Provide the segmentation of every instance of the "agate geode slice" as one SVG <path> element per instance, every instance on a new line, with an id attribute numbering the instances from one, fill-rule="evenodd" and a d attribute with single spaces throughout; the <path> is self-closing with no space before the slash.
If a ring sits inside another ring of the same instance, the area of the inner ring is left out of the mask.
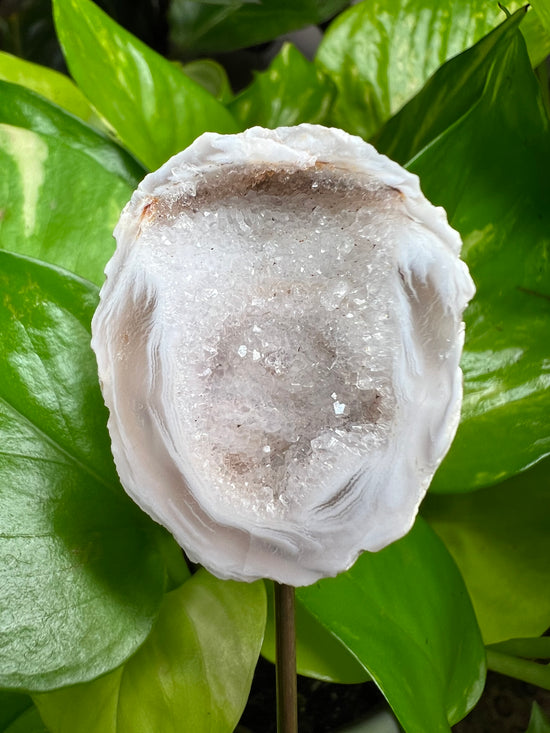
<path id="1" fill-rule="evenodd" d="M 265 577 L 302 586 L 347 569 L 362 550 L 376 551 L 409 531 L 421 500 L 454 435 L 461 406 L 462 376 L 458 366 L 463 342 L 462 313 L 475 288 L 459 255 L 461 243 L 442 209 L 433 207 L 421 194 L 418 179 L 356 137 L 334 129 L 303 125 L 274 131 L 255 128 L 238 135 L 205 134 L 141 183 L 115 229 L 117 249 L 106 270 L 107 279 L 93 323 L 93 340 L 104 397 L 110 412 L 109 428 L 116 465 L 125 490 L 151 516 L 170 530 L 190 558 L 220 577 L 247 580 Z"/>

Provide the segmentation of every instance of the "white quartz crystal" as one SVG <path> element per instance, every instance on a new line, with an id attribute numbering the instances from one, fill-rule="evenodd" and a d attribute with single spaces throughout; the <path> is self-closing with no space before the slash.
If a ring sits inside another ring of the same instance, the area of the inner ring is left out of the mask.
<path id="1" fill-rule="evenodd" d="M 206 134 L 143 181 L 122 215 L 115 232 L 117 244 L 93 323 L 93 336 L 116 464 L 124 487 L 139 505 L 172 532 L 189 556 L 220 577 L 247 580 L 266 577 L 297 586 L 347 569 L 362 550 L 377 550 L 405 534 L 412 525 L 419 504 L 454 435 L 458 423 L 462 391 L 459 361 L 463 340 L 462 313 L 475 288 L 459 255 L 461 243 L 442 209 L 433 207 L 421 194 L 418 179 L 356 137 L 334 129 L 303 125 L 271 131 L 255 128 L 238 135 Z"/>

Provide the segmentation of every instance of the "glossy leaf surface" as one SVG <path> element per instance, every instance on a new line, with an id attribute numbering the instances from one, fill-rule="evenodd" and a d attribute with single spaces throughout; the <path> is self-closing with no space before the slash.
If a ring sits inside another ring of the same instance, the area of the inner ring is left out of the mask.
<path id="1" fill-rule="evenodd" d="M 492 643 L 516 637 L 539 636 L 550 626 L 550 599 L 547 589 L 550 584 L 550 568 L 548 562 L 550 551 L 550 461 L 547 459 L 528 471 L 496 486 L 465 495 L 429 496 L 423 505 L 422 512 L 450 550 L 461 571 L 471 596 L 485 643 Z"/>
<path id="2" fill-rule="evenodd" d="M 128 152 L 101 133 L 71 116 L 38 94 L 10 83 L 0 82 L 0 122 L 30 130 L 37 133 L 51 137 L 60 138 L 67 147 L 80 151 L 100 165 L 107 171 L 134 188 L 147 172 Z"/>
<path id="3" fill-rule="evenodd" d="M 21 85 L 41 95 L 71 113 L 85 121 L 91 122 L 96 118 L 95 113 L 89 102 L 75 84 L 66 76 L 44 66 L 38 65 L 4 52 L 0 52 L 0 79 L 6 81 Z"/>
<path id="4" fill-rule="evenodd" d="M 90 0 L 54 0 L 54 14 L 58 34 L 71 73 L 84 93 L 113 127 L 119 137 L 129 150 L 151 169 L 156 169 L 171 156 L 189 145 L 197 136 L 206 131 L 225 133 L 237 131 L 237 125 L 225 107 L 200 85 L 184 74 L 173 64 L 149 48 L 113 21 Z"/>
<path id="5" fill-rule="evenodd" d="M 242 0 L 232 0 L 228 2 L 198 2 L 194 0 L 173 0 L 170 7 L 169 16 L 171 28 L 171 39 L 181 53 L 211 52 L 216 53 L 259 44 L 308 25 L 322 22 L 332 17 L 348 4 L 348 0 L 268 0 L 250 2 Z"/>
<path id="6" fill-rule="evenodd" d="M 97 382 L 96 364 L 89 345 L 89 323 L 98 298 L 95 286 L 62 271 L 7 252 L 0 252 L 0 275 L 2 292 L 0 366 L 0 503 L 2 507 L 0 533 L 0 687 L 43 690 L 92 678 L 114 668 L 135 651 L 148 635 L 160 604 L 164 583 L 164 565 L 156 543 L 157 527 L 127 498 L 118 482 L 111 455 L 104 407 Z"/>
<path id="7" fill-rule="evenodd" d="M 159 617 L 151 634 L 141 649 L 120 668 L 90 683 L 34 697 L 46 723 L 56 733 L 148 733 L 155 730 L 164 733 L 180 733 L 183 729 L 197 733 L 231 733 L 237 724 L 247 699 L 261 643 L 265 621 L 265 592 L 263 583 L 245 584 L 219 580 L 201 570 L 177 590 L 166 595 Z"/>
<path id="8" fill-rule="evenodd" d="M 452 101 L 457 120 L 440 135 L 437 120 L 432 123 L 433 141 L 425 135 L 422 149 L 407 167 L 420 175 L 424 192 L 430 200 L 445 207 L 452 225 L 461 233 L 464 241 L 463 253 L 477 287 L 477 294 L 466 312 L 466 344 L 462 362 L 465 390 L 461 424 L 454 442 L 431 487 L 438 491 L 464 491 L 495 483 L 524 469 L 550 452 L 550 425 L 547 417 L 550 406 L 550 342 L 547 335 L 550 312 L 550 213 L 546 172 L 550 167 L 550 129 L 521 35 L 514 28 L 516 16 L 506 23 L 507 30 L 487 58 L 485 84 L 478 99 L 471 100 L 470 88 L 465 91 L 466 104 L 458 97 Z M 443 87 L 467 85 L 469 75 L 466 62 L 460 77 L 461 64 L 454 62 L 455 73 L 452 78 L 441 70 L 422 94 L 424 107 L 436 110 Z M 418 120 L 418 104 L 412 102 L 399 117 L 399 125 L 392 124 L 394 146 Z M 447 123 L 451 122 L 448 111 L 444 113 Z"/>
<path id="9" fill-rule="evenodd" d="M 479 0 L 457 3 L 450 0 L 439 2 L 432 0 L 364 0 L 343 13 L 329 28 L 318 51 L 317 58 L 320 64 L 330 72 L 338 87 L 340 94 L 333 108 L 331 121 L 336 126 L 366 138 L 370 137 L 394 114 L 419 91 L 430 76 L 444 61 L 466 49 L 504 19 L 505 15 L 497 4 Z M 506 3 L 508 10 L 520 7 L 522 2 Z"/>
<path id="10" fill-rule="evenodd" d="M 330 79 L 312 63 L 307 60 L 292 44 L 286 43 L 283 47 L 266 72 L 258 74 L 252 84 L 237 97 L 230 105 L 230 109 L 244 129 L 256 125 L 273 129 L 279 126 L 289 126 L 306 122 L 322 124 L 326 121 L 336 90 Z"/>
<path id="11" fill-rule="evenodd" d="M 370 679 L 370 676 L 349 650 L 335 637 L 297 600 L 295 608 L 297 672 L 302 675 L 326 681 L 351 684 L 364 682 Z M 268 592 L 268 609 L 267 622 L 261 654 L 270 661 L 276 663 L 276 639 L 273 596 L 273 583 L 266 581 Z"/>
<path id="12" fill-rule="evenodd" d="M 461 719 L 476 702 L 484 686 L 484 651 L 473 610 L 462 578 L 443 544 L 422 520 L 418 521 L 407 537 L 374 554 L 364 553 L 349 572 L 297 591 L 297 596 L 306 609 L 357 657 L 383 692 L 406 733 L 448 732 L 451 725 Z"/>
<path id="13" fill-rule="evenodd" d="M 45 260 L 68 269 L 99 284 L 103 282 L 103 268 L 114 250 L 112 231 L 125 204 L 143 172 L 139 165 L 115 144 L 35 94 L 16 85 L 0 82 L 0 165 L 4 174 L 0 177 L 0 243 L 3 248 Z"/>
<path id="14" fill-rule="evenodd" d="M 402 165 L 406 165 L 426 147 L 435 141 L 437 137 L 449 129 L 478 103 L 484 92 L 491 69 L 500 64 L 515 36 L 517 30 L 526 18 L 525 10 L 521 10 L 492 31 L 471 48 L 444 64 L 425 85 L 419 93 L 375 135 L 372 141 L 378 149 Z M 427 115 L 422 112 L 428 108 L 433 114 Z"/>

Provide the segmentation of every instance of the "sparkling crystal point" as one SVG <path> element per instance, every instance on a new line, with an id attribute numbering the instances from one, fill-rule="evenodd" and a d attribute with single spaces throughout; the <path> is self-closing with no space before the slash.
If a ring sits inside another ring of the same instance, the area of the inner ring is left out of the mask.
<path id="1" fill-rule="evenodd" d="M 462 312 L 475 291 L 466 267 L 459 257 L 461 242 L 442 209 L 432 206 L 421 193 L 418 179 L 362 141 L 339 130 L 305 125 L 275 130 L 252 129 L 238 135 L 205 134 L 141 183 L 115 229 L 117 244 L 93 323 L 93 346 L 97 356 L 116 465 L 125 489 L 147 513 L 171 531 L 190 557 L 220 577 L 247 580 L 265 577 L 300 586 L 347 569 L 362 550 L 378 550 L 408 532 L 433 474 L 448 449 L 458 423 L 463 389 L 459 364 L 463 340 Z"/>

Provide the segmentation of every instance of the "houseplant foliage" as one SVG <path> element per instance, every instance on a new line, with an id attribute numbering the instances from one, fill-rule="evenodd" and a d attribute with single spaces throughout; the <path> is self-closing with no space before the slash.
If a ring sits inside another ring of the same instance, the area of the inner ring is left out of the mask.
<path id="1" fill-rule="evenodd" d="M 304 122 L 331 123 L 372 140 L 377 147 L 420 176 L 425 195 L 444 208 L 464 239 L 464 253 L 478 290 L 466 314 L 465 397 L 461 424 L 451 451 L 439 470 L 416 526 L 405 538 L 377 554 L 364 554 L 348 573 L 299 591 L 298 670 L 325 679 L 352 683 L 373 677 L 407 733 L 446 731 L 475 705 L 485 682 L 485 644 L 491 644 L 489 664 L 505 662 L 507 672 L 550 686 L 535 661 L 547 654 L 537 639 L 550 625 L 550 607 L 544 593 L 550 572 L 543 560 L 550 525 L 548 459 L 550 451 L 548 349 L 550 215 L 545 196 L 550 158 L 548 92 L 532 71 L 550 50 L 550 5 L 542 0 L 510 16 L 478 2 L 446 3 L 366 0 L 342 12 L 328 27 L 315 61 L 309 62 L 288 44 L 240 95 L 230 95 L 223 69 L 206 60 L 179 69 L 120 28 L 89 0 L 54 0 L 57 31 L 73 80 L 9 56 L 0 57 L 0 276 L 2 280 L 0 371 L 0 523 L 0 731 L 90 733 L 151 730 L 160 714 L 164 730 L 233 731 L 243 709 L 266 628 L 266 590 L 263 583 L 245 584 L 218 580 L 201 570 L 191 575 L 175 542 L 131 503 L 120 486 L 112 462 L 89 331 L 104 267 L 113 250 L 112 229 L 138 180 L 204 131 L 235 132 L 257 123 L 267 127 Z M 179 2 L 172 3 L 173 34 L 190 57 L 196 49 L 212 51 L 222 37 L 228 49 L 266 40 L 293 28 L 290 5 L 273 14 L 273 4 Z M 298 3 L 297 23 L 320 22 L 342 9 L 343 3 Z M 272 621 L 269 613 L 263 653 L 272 659 Z M 405 41 L 408 65 L 399 64 Z"/>

